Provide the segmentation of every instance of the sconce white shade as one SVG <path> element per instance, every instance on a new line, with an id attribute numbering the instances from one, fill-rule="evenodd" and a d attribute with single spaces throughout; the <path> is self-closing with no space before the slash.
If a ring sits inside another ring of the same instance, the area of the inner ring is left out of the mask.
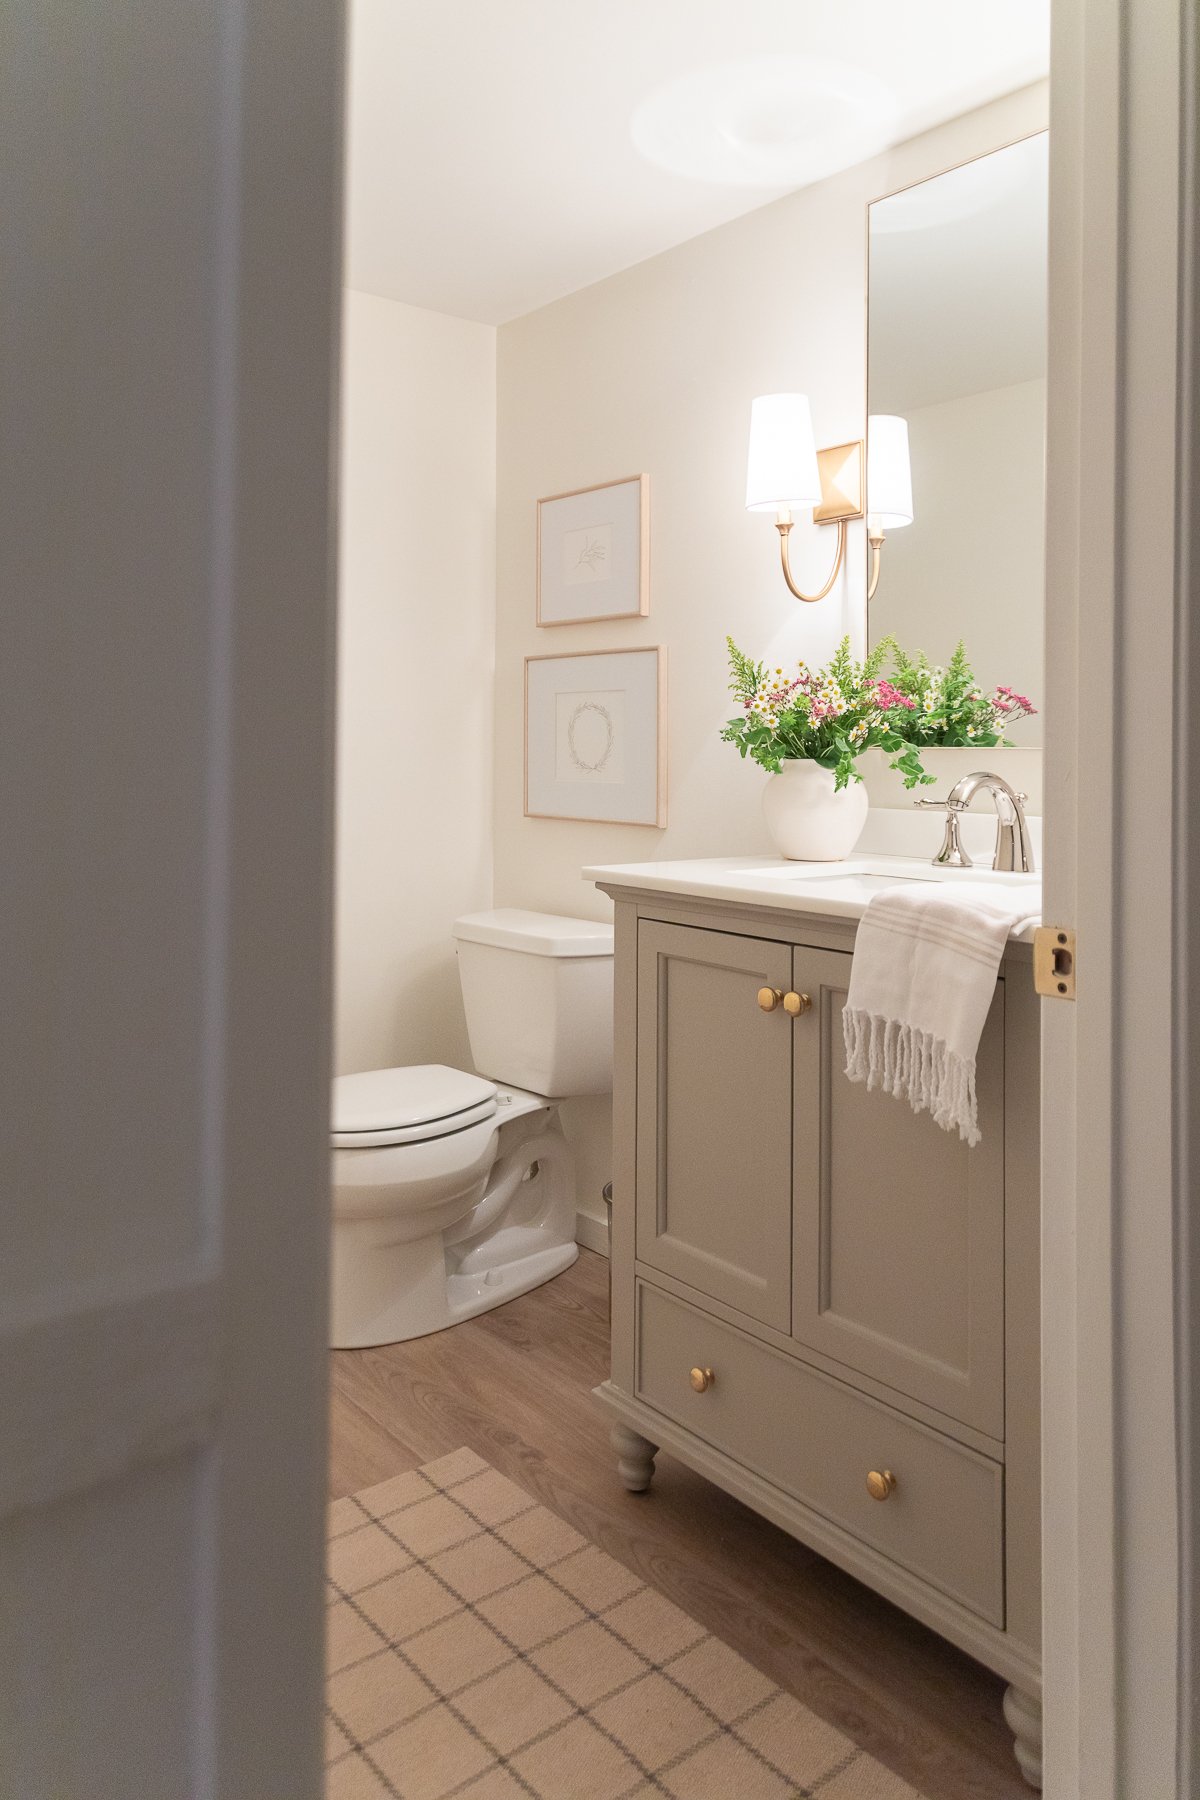
<path id="1" fill-rule="evenodd" d="M 753 400 L 747 474 L 746 508 L 754 512 L 771 512 L 817 504 L 822 496 L 808 396 L 796 392 L 759 396 Z"/>
<path id="2" fill-rule="evenodd" d="M 869 523 L 876 523 L 884 530 L 895 529 L 913 523 L 913 509 L 907 420 L 895 415 L 872 415 L 868 417 L 866 510 Z"/>

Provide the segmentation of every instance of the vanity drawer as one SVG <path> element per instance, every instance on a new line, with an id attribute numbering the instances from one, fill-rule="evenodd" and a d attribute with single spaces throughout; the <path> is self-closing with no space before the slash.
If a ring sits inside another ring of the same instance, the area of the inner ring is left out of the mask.
<path id="1" fill-rule="evenodd" d="M 1003 1627 L 1003 1467 L 654 1287 L 638 1284 L 637 1393 L 641 1399 L 835 1523 L 994 1624 Z M 871 1471 L 893 1473 L 895 1488 L 882 1503 L 869 1495 L 865 1479 Z M 713 1380 L 705 1392 L 694 1391 L 692 1370 L 712 1370 Z"/>

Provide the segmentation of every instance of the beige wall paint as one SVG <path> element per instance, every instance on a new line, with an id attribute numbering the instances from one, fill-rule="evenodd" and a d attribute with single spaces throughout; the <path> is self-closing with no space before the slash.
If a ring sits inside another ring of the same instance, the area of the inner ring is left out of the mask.
<path id="1" fill-rule="evenodd" d="M 351 290 L 345 312 L 340 571 L 335 1067 L 339 1072 L 428 1060 L 470 1066 L 449 925 L 457 914 L 492 903 L 492 698 L 494 623 L 495 330 Z"/>
<path id="2" fill-rule="evenodd" d="M 1040 83 L 499 329 L 498 382 L 495 889 L 497 902 L 605 918 L 609 903 L 578 875 L 584 863 L 768 851 L 760 816 L 761 774 L 716 738 L 729 711 L 723 641 L 726 631 L 756 655 L 822 661 L 846 630 L 861 644 L 865 612 L 863 527 L 852 526 L 847 572 L 826 602 L 802 607 L 782 585 L 773 522 L 743 511 L 749 401 L 760 392 L 799 387 L 811 397 L 818 443 L 837 443 L 863 434 L 865 378 L 865 206 L 872 199 L 1045 126 L 1048 94 Z M 657 643 L 668 647 L 669 820 L 665 831 L 523 818 L 523 658 L 527 654 Z M 651 613 L 646 619 L 539 631 L 534 624 L 534 513 L 536 497 L 641 471 L 651 474 Z M 580 1204 L 592 1212 L 609 1164 L 606 1105 L 595 1101 L 568 1110 L 581 1157 Z M 803 521 L 793 533 L 793 567 L 802 585 L 820 586 L 832 555 L 832 534 Z"/>

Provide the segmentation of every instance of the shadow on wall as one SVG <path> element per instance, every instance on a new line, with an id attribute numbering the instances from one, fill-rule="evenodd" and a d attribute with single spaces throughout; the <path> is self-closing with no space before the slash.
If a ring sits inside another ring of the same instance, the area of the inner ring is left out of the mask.
<path id="1" fill-rule="evenodd" d="M 413 1064 L 440 1063 L 466 1070 L 472 1069 L 457 968 L 452 946 L 449 942 L 424 945 L 385 964 L 377 962 L 354 983 L 347 978 L 339 1010 L 335 1069 L 339 1073 Z"/>
<path id="2" fill-rule="evenodd" d="M 596 1220 L 604 1220 L 606 1215 L 602 1195 L 603 1186 L 612 1179 L 612 1098 L 606 1094 L 574 1099 L 562 1106 L 563 1131 L 576 1158 L 577 1210 Z"/>
<path id="3" fill-rule="evenodd" d="M 395 1040 L 406 1048 L 402 1061 L 440 1062 L 467 1070 L 472 1068 L 458 969 L 453 947 L 436 945 L 405 970 L 402 991 L 393 1006 Z"/>

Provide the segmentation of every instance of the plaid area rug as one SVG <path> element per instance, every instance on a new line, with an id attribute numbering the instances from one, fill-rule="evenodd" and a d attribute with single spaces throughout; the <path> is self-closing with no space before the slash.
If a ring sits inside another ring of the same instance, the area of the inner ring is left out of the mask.
<path id="1" fill-rule="evenodd" d="M 625 1800 L 652 1795 L 684 1800 L 920 1800 L 918 1793 L 473 1453 L 464 1449 L 330 1506 L 326 1800 Z"/>

